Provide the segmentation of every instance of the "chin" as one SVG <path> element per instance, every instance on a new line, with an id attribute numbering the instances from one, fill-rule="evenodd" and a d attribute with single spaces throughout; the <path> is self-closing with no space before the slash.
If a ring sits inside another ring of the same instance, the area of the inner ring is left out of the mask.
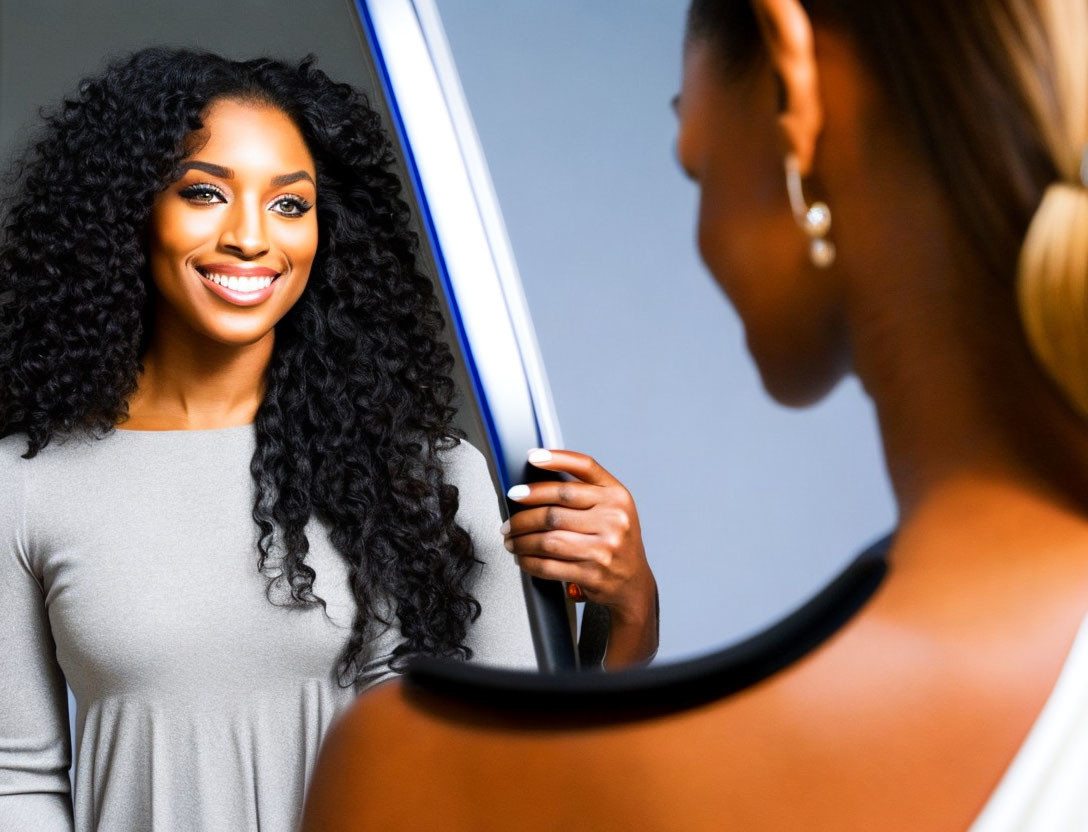
<path id="1" fill-rule="evenodd" d="M 216 330 L 205 330 L 207 337 L 223 346 L 234 347 L 247 347 L 259 342 L 273 334 L 274 327 L 270 327 L 252 331 Z"/>
<path id="2" fill-rule="evenodd" d="M 255 344 L 268 337 L 274 330 L 276 319 L 263 316 L 258 320 L 255 316 L 248 320 L 231 320 L 215 315 L 191 315 L 186 317 L 187 326 L 197 337 L 221 346 L 240 348 Z"/>
<path id="3" fill-rule="evenodd" d="M 839 376 L 825 383 L 815 384 L 808 380 L 801 382 L 794 381 L 784 382 L 780 379 L 769 380 L 767 376 L 761 373 L 761 377 L 764 389 L 775 402 L 786 407 L 797 409 L 807 408 L 818 403 L 834 390 L 843 376 Z"/>
<path id="4" fill-rule="evenodd" d="M 810 354 L 807 360 L 785 356 L 772 360 L 749 349 L 756 363 L 764 390 L 777 404 L 796 409 L 805 408 L 818 403 L 833 391 L 850 371 L 848 362 L 836 359 L 826 360 L 817 360 L 815 355 Z"/>

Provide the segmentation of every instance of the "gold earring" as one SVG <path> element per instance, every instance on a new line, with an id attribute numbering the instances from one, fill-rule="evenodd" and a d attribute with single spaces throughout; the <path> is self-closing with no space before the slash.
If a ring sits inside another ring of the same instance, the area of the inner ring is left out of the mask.
<path id="1" fill-rule="evenodd" d="M 824 202 L 815 202 L 810 206 L 806 204 L 803 193 L 799 164 L 795 154 L 787 154 L 785 161 L 785 167 L 787 187 L 791 208 L 799 226 L 810 240 L 809 249 L 810 260 L 817 268 L 826 269 L 834 263 L 836 256 L 836 250 L 834 244 L 826 238 L 831 226 L 832 219 L 829 207 Z"/>

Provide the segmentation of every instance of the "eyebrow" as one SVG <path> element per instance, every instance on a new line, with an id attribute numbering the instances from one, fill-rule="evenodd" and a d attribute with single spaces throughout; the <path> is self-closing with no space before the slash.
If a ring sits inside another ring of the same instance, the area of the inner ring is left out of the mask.
<path id="1" fill-rule="evenodd" d="M 235 174 L 232 169 L 211 163 L 198 161 L 183 162 L 179 167 L 179 175 L 183 174 L 189 170 L 198 170 L 223 179 L 233 179 Z M 278 187 L 302 180 L 306 180 L 315 185 L 312 175 L 303 170 L 276 176 L 271 179 L 272 187 Z"/>
<path id="2" fill-rule="evenodd" d="M 309 173 L 303 170 L 299 170 L 292 173 L 285 174 L 274 177 L 271 181 L 272 186 L 277 187 L 287 185 L 300 180 L 306 180 L 315 185 L 313 179 Z"/>
<path id="3" fill-rule="evenodd" d="M 214 176 L 225 179 L 234 179 L 234 172 L 232 169 L 211 163 L 196 161 L 189 161 L 181 164 L 178 169 L 179 174 L 183 174 L 189 170 L 199 170 Z"/>

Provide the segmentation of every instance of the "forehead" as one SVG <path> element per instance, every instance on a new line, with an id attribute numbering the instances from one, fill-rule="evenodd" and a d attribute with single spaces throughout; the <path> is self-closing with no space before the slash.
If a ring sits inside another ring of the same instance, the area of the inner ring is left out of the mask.
<path id="1" fill-rule="evenodd" d="M 191 150 L 187 158 L 211 162 L 242 171 L 250 171 L 280 173 L 287 171 L 304 170 L 315 176 L 314 163 L 302 134 L 294 123 L 281 109 L 265 104 L 228 100 L 213 101 L 202 115 L 203 128 L 190 137 Z"/>

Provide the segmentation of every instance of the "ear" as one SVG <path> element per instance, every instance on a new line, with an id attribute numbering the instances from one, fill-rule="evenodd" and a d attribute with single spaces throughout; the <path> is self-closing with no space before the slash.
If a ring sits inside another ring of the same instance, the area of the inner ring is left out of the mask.
<path id="1" fill-rule="evenodd" d="M 823 110 L 819 90 L 812 23 L 799 0 L 753 0 L 753 6 L 760 24 L 772 65 L 782 84 L 784 95 L 783 108 L 779 117 L 779 124 L 785 153 L 795 155 L 801 176 L 809 175 L 812 167 L 817 141 L 823 127 Z"/>

